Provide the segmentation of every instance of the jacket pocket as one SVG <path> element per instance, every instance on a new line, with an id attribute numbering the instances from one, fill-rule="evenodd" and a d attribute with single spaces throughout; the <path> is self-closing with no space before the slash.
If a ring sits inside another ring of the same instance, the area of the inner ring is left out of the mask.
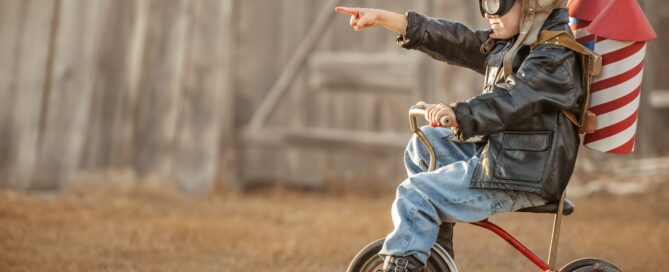
<path id="1" fill-rule="evenodd" d="M 534 131 L 532 132 L 504 132 L 502 143 L 502 149 L 497 157 L 497 162 L 494 174 L 497 178 L 522 181 L 537 182 L 541 181 L 549 155 L 552 136 L 552 131 L 538 132 Z"/>

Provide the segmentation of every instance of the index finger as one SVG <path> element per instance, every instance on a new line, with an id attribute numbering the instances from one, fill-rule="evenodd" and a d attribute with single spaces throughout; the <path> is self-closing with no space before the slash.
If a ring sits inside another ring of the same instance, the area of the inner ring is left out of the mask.
<path id="1" fill-rule="evenodd" d="M 336 7 L 335 10 L 337 12 L 354 16 L 358 16 L 359 15 L 359 11 L 355 10 L 357 9 L 342 7 Z"/>

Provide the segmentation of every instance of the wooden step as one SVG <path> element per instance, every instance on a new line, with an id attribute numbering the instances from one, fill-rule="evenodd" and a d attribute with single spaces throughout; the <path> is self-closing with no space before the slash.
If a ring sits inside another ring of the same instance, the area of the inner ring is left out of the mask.
<path id="1" fill-rule="evenodd" d="M 386 52 L 380 53 L 356 52 L 315 52 L 309 59 L 308 65 L 309 81 L 312 90 L 340 90 L 405 93 L 414 91 L 418 86 L 419 74 L 420 56 L 415 54 Z"/>
<path id="2" fill-rule="evenodd" d="M 244 133 L 243 141 L 245 145 L 272 146 L 291 145 L 327 149 L 349 150 L 370 153 L 401 152 L 406 146 L 412 134 L 407 129 L 407 133 L 397 132 L 376 132 L 358 131 L 339 129 L 317 128 L 289 129 L 269 128 L 265 128 L 260 131 L 255 131 L 252 133 Z"/>

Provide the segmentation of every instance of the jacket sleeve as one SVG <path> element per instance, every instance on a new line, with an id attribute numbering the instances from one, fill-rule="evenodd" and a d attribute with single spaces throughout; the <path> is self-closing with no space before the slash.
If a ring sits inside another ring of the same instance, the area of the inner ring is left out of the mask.
<path id="1" fill-rule="evenodd" d="M 408 23 L 405 35 L 401 36 L 396 40 L 400 46 L 407 49 L 415 49 L 425 53 L 437 60 L 444 61 L 451 64 L 469 68 L 481 74 L 485 73 L 485 59 L 486 55 L 481 52 L 481 45 L 488 39 L 490 32 L 481 30 L 473 31 L 462 24 L 442 19 L 430 18 L 410 10 L 407 14 Z"/>
<path id="2" fill-rule="evenodd" d="M 472 98 L 467 101 L 455 103 L 453 107 L 459 126 L 457 134 L 458 138 L 465 139 L 477 135 L 488 135 L 498 132 L 507 130 L 524 122 L 534 115 L 547 112 L 554 112 L 562 110 L 577 111 L 583 91 L 579 74 L 580 70 L 577 64 L 575 53 L 569 49 L 556 45 L 539 45 L 533 49 L 520 66 L 517 72 L 509 76 L 505 82 L 497 84 L 493 87 L 492 91 Z"/>

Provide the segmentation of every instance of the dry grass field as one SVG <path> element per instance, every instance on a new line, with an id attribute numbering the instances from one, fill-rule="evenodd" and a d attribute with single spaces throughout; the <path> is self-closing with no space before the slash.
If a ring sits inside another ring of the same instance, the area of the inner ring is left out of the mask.
<path id="1" fill-rule="evenodd" d="M 357 250 L 370 241 L 387 233 L 391 227 L 389 209 L 392 199 L 392 192 L 375 196 L 350 193 L 307 192 L 273 189 L 247 193 L 222 193 L 200 200 L 187 199 L 171 194 L 132 190 L 121 193 L 95 191 L 66 193 L 59 195 L 29 195 L 7 191 L 0 192 L 0 271 L 343 271 Z M 576 212 L 565 219 L 559 261 L 563 265 L 570 259 L 595 255 L 612 260 L 626 271 L 664 271 L 669 248 L 669 187 L 666 183 L 650 193 L 625 196 L 597 195 L 575 200 Z M 456 258 L 461 271 L 538 271 L 505 243 L 484 230 L 460 223 L 456 228 Z M 542 256 L 546 256 L 552 217 L 547 215 L 505 214 L 491 220 L 506 228 Z"/>

